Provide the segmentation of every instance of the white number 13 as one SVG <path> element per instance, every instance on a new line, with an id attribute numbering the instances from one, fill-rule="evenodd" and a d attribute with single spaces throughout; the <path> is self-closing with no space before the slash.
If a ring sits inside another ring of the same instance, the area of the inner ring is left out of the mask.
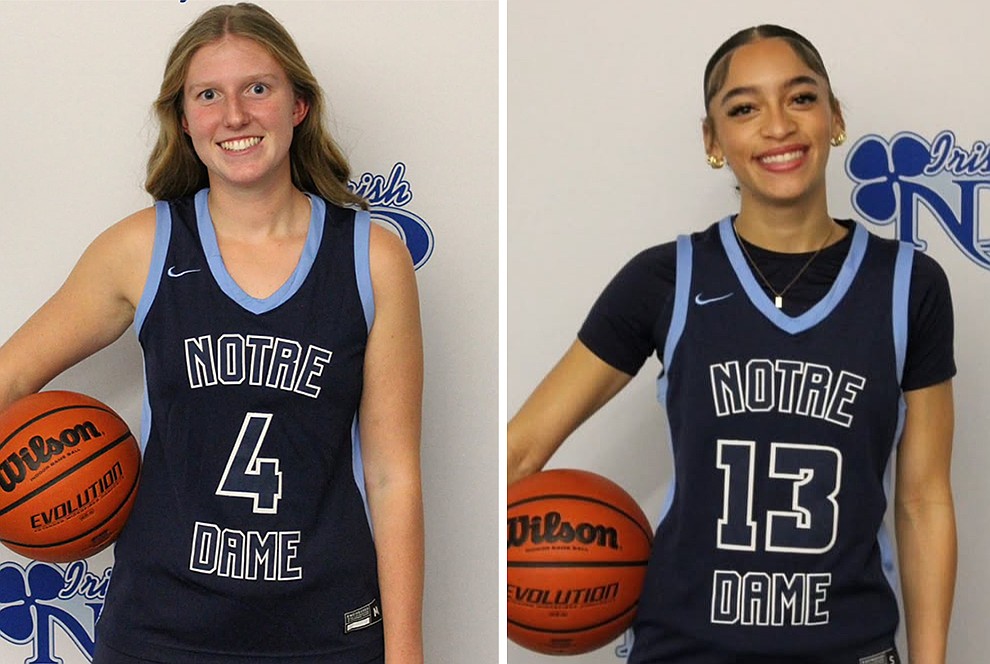
<path id="1" fill-rule="evenodd" d="M 767 510 L 764 551 L 816 554 L 830 550 L 836 539 L 840 507 L 836 499 L 841 485 L 842 456 L 839 450 L 826 446 L 791 443 L 771 443 L 767 478 L 791 482 L 792 497 L 790 510 Z M 756 441 L 718 440 L 716 466 L 723 471 L 724 482 L 722 515 L 717 523 L 717 545 L 720 549 L 756 551 L 759 525 L 753 514 Z"/>

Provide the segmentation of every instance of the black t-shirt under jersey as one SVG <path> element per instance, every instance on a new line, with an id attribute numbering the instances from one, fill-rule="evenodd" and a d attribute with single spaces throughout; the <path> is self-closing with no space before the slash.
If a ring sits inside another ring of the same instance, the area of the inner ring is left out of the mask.
<path id="1" fill-rule="evenodd" d="M 624 266 L 601 293 L 579 331 L 579 340 L 607 364 L 634 376 L 652 353 L 661 359 L 672 312 L 676 266 L 675 242 L 668 242 L 642 251 Z M 953 345 L 953 315 L 950 289 L 945 273 L 934 259 L 918 251 L 915 257 L 910 283 L 908 344 L 902 386 L 905 391 L 927 387 L 951 378 L 956 373 Z M 852 233 L 848 233 L 842 240 L 822 250 L 783 296 L 783 311 L 792 316 L 800 315 L 825 296 L 837 276 L 850 247 Z M 763 274 L 778 292 L 796 276 L 811 257 L 810 253 L 789 254 L 769 251 L 743 241 L 748 252 Z M 841 225 L 851 228 L 852 221 L 840 221 Z"/>

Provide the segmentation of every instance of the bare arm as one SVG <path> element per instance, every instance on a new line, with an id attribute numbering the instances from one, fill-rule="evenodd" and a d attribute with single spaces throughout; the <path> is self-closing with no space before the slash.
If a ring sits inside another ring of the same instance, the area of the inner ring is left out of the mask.
<path id="1" fill-rule="evenodd" d="M 579 341 L 575 341 L 558 363 L 543 380 L 508 424 L 507 433 L 507 481 L 510 485 L 523 477 L 540 470 L 568 436 L 582 423 L 612 398 L 631 380 L 631 376 L 605 363 Z"/>
<path id="2" fill-rule="evenodd" d="M 102 233 L 86 250 L 59 290 L 0 347 L 0 411 L 18 398 L 37 391 L 63 371 L 116 340 L 130 326 L 149 268 L 154 235 L 154 209 L 147 209 L 132 215 Z"/>
<path id="3" fill-rule="evenodd" d="M 898 453 L 895 505 L 896 526 L 909 652 L 908 660 L 913 664 L 944 664 L 955 583 L 957 556 L 956 531 L 950 473 L 950 462 L 954 422 L 951 381 L 905 393 L 907 405 L 906 421 Z"/>
<path id="4" fill-rule="evenodd" d="M 371 266 L 375 305 L 375 318 L 369 337 L 365 356 L 364 385 L 360 413 L 360 427 L 367 492 L 376 545 L 385 637 L 386 663 L 391 664 L 421 664 L 423 660 L 422 633 L 422 612 L 424 545 L 420 461 L 420 440 L 423 369 L 422 342 L 417 289 L 410 256 L 404 244 L 388 231 L 373 225 L 371 241 Z"/>

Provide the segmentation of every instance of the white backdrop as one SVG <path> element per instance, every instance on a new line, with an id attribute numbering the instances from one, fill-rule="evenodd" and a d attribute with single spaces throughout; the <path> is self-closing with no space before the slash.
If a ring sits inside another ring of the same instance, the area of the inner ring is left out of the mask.
<path id="1" fill-rule="evenodd" d="M 336 136 L 351 160 L 355 179 L 365 172 L 387 178 L 399 165 L 413 198 L 390 203 L 425 221 L 434 234 L 434 250 L 418 273 L 426 347 L 423 454 L 427 547 L 425 631 L 427 662 L 454 663 L 497 659 L 498 557 L 497 386 L 498 6 L 494 1 L 299 2 L 260 0 L 289 29 L 328 94 Z M 0 340 L 5 340 L 60 284 L 85 247 L 104 227 L 151 202 L 142 188 L 144 166 L 156 129 L 150 113 L 169 49 L 186 26 L 213 2 L 162 0 L 151 2 L 48 2 L 0 1 L 0 54 L 6 91 L 0 96 L 0 304 Z M 93 606 L 100 606 L 112 553 L 104 552 L 80 567 L 62 566 L 68 584 L 55 601 L 32 600 L 29 585 L 8 592 L 25 592 L 36 609 L 31 638 L 15 637 L 0 613 L 0 662 L 88 662 L 87 640 L 92 638 Z M 143 378 L 138 346 L 131 329 L 120 341 L 67 373 L 49 387 L 86 392 L 112 405 L 138 432 Z M 2 550 L 0 564 L 23 572 L 29 561 Z"/>
<path id="2" fill-rule="evenodd" d="M 863 218 L 851 205 L 855 182 L 845 173 L 846 158 L 864 136 L 874 134 L 887 139 L 911 131 L 930 143 L 944 129 L 954 132 L 958 145 L 977 154 L 990 136 L 986 118 L 990 89 L 984 84 L 986 5 L 979 0 L 910 1 L 894 0 L 799 3 L 782 0 L 716 1 L 692 4 L 629 0 L 515 0 L 508 4 L 507 409 L 510 417 L 571 342 L 596 296 L 619 268 L 639 250 L 704 227 L 738 207 L 731 172 L 709 170 L 701 140 L 703 68 L 713 50 L 735 30 L 765 22 L 783 24 L 804 33 L 822 53 L 844 110 L 850 142 L 833 152 L 830 168 L 830 208 L 833 216 Z M 953 473 L 959 531 L 959 571 L 949 659 L 954 664 L 985 662 L 990 643 L 985 617 L 990 613 L 990 572 L 985 564 L 990 537 L 985 510 L 990 493 L 983 474 L 990 461 L 987 352 L 989 271 L 966 256 L 928 206 L 916 202 L 917 235 L 949 274 L 955 304 L 957 429 Z M 619 396 L 570 438 L 548 467 L 580 467 L 606 475 L 626 487 L 656 523 L 671 468 L 662 411 L 654 399 L 658 362 L 653 358 Z M 990 237 L 990 196 L 978 182 L 990 183 L 990 166 L 985 159 L 960 178 L 975 187 L 975 232 L 981 240 Z M 593 653 L 568 659 L 574 664 L 618 662 L 622 640 Z M 533 664 L 554 661 L 510 643 L 507 652 L 511 664 Z M 961 187 L 941 177 L 948 207 L 962 220 Z M 870 224 L 871 231 L 893 238 L 895 227 Z"/>

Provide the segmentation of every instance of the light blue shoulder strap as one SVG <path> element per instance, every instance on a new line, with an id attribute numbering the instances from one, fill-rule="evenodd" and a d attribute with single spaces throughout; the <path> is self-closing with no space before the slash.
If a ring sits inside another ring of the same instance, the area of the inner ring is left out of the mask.
<path id="1" fill-rule="evenodd" d="M 897 376 L 899 383 L 902 379 L 905 363 L 909 324 L 909 300 L 911 275 L 915 251 L 912 245 L 902 241 L 899 246 L 895 264 L 894 274 L 892 312 L 893 328 L 893 336 L 895 345 Z"/>
<path id="2" fill-rule="evenodd" d="M 686 235 L 679 235 L 676 241 L 675 293 L 671 320 L 665 341 L 662 361 L 663 365 L 662 375 L 658 381 L 657 390 L 657 397 L 660 402 L 666 404 L 667 377 L 676 347 L 685 327 L 689 303 L 692 274 L 693 248 L 690 237 Z"/>
<path id="3" fill-rule="evenodd" d="M 169 203 L 162 201 L 157 201 L 155 205 L 156 219 L 156 227 L 150 266 L 146 281 L 135 314 L 134 323 L 135 333 L 139 335 L 145 320 L 157 293 L 165 267 L 172 226 L 171 213 Z"/>
<path id="4" fill-rule="evenodd" d="M 367 328 L 370 332 L 374 320 L 375 309 L 370 268 L 370 244 L 371 220 L 370 213 L 366 210 L 357 210 L 355 216 L 354 241 L 354 251 L 355 269 L 358 289 L 364 312 Z"/>

